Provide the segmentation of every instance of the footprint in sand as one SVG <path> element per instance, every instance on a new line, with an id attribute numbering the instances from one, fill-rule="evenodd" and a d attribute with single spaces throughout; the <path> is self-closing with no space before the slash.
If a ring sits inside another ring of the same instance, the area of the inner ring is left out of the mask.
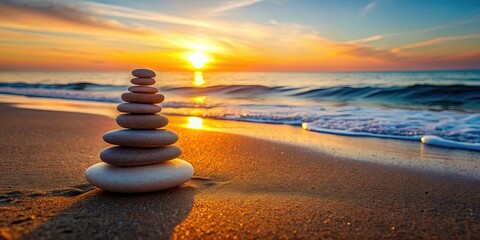
<path id="1" fill-rule="evenodd" d="M 95 189 L 96 188 L 90 185 L 80 185 L 72 188 L 68 188 L 55 190 L 51 191 L 48 195 L 51 196 L 55 196 L 72 197 L 80 195 Z"/>
<path id="2" fill-rule="evenodd" d="M 10 204 L 14 202 L 15 200 L 23 198 L 32 198 L 43 197 L 47 196 L 50 197 L 54 196 L 67 197 L 74 197 L 88 192 L 95 189 L 95 187 L 87 184 L 79 185 L 60 189 L 55 189 L 47 192 L 43 191 L 31 191 L 27 190 L 21 191 L 13 191 L 4 193 L 0 195 L 0 206 L 5 206 Z"/>
<path id="3" fill-rule="evenodd" d="M 215 181 L 214 179 L 206 177 L 197 176 L 193 176 L 191 179 L 191 181 L 198 185 L 200 187 L 207 187 L 220 186 L 226 184 L 231 182 L 229 181 L 222 181 L 224 182 L 219 181 Z"/>

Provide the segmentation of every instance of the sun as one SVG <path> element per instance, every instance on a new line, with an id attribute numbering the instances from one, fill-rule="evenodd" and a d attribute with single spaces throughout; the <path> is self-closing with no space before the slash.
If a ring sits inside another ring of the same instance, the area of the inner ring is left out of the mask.
<path id="1" fill-rule="evenodd" d="M 199 52 L 194 52 L 189 54 L 187 57 L 187 58 L 191 63 L 194 68 L 199 69 L 203 67 L 209 60 L 207 56 L 202 52 L 198 51 Z"/>

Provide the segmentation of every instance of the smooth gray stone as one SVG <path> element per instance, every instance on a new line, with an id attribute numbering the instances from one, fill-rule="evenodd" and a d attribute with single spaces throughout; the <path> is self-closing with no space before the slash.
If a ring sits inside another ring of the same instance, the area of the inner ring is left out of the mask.
<path id="1" fill-rule="evenodd" d="M 88 168 L 85 173 L 85 177 L 89 183 L 97 187 L 106 191 L 124 193 L 137 193 L 158 191 L 178 186 L 187 181 L 193 176 L 194 170 L 192 164 L 180 159 L 171 160 L 155 164 L 145 165 L 141 166 L 125 167 L 117 166 L 105 163 L 98 163 Z"/>
<path id="2" fill-rule="evenodd" d="M 136 77 L 143 78 L 151 78 L 156 76 L 155 72 L 151 71 L 153 70 L 145 69 L 136 69 L 132 71 L 132 75 Z"/>
<path id="3" fill-rule="evenodd" d="M 104 134 L 103 138 L 105 142 L 116 145 L 130 147 L 162 147 L 170 145 L 178 141 L 178 136 L 175 132 L 163 129 L 147 130 L 137 130 L 124 129 L 120 130 L 116 130 L 110 131 Z"/>
<path id="4" fill-rule="evenodd" d="M 164 98 L 165 97 L 161 94 L 155 93 L 157 94 L 138 93 L 126 92 L 121 95 L 121 99 L 127 102 L 134 103 L 147 103 L 154 104 L 163 102 Z"/>
<path id="5" fill-rule="evenodd" d="M 136 93 L 149 93 L 151 94 L 156 93 L 158 92 L 158 88 L 149 86 L 132 86 L 128 88 L 128 91 Z"/>
<path id="6" fill-rule="evenodd" d="M 138 114 L 154 114 L 159 112 L 163 109 L 160 106 L 152 104 L 134 103 L 122 103 L 117 106 L 117 110 L 121 112 L 133 113 Z"/>
<path id="7" fill-rule="evenodd" d="M 122 114 L 116 117 L 116 121 L 118 125 L 125 128 L 134 129 L 151 129 L 162 128 L 168 124 L 168 119 L 162 115 L 156 114 L 144 114 L 140 115 L 132 114 Z"/>
<path id="8" fill-rule="evenodd" d="M 100 154 L 100 159 L 104 162 L 115 165 L 120 166 L 137 166 L 142 165 L 153 164 L 166 161 L 177 158 L 181 155 L 182 151 L 180 147 L 173 145 L 165 147 L 157 148 L 136 148 L 115 146 L 104 149 Z"/>
<path id="9" fill-rule="evenodd" d="M 152 85 L 156 83 L 155 79 L 149 78 L 133 78 L 132 80 L 131 78 L 131 83 L 137 85 Z"/>

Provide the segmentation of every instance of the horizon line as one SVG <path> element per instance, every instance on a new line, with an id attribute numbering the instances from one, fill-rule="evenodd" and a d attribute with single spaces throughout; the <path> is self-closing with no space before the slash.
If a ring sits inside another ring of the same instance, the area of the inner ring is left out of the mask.
<path id="1" fill-rule="evenodd" d="M 215 71 L 193 69 L 191 70 L 165 70 L 159 71 L 158 69 L 145 67 L 139 67 L 135 68 L 121 70 L 109 70 L 87 69 L 65 69 L 67 70 L 58 69 L 0 69 L 0 72 L 118 72 L 131 71 L 140 68 L 153 69 L 158 72 L 179 73 L 203 72 L 206 73 L 226 73 L 230 72 L 245 73 L 251 72 L 260 73 L 367 73 L 396 72 L 400 73 L 403 72 L 443 72 L 466 71 L 480 71 L 480 68 L 469 68 L 447 69 L 419 69 L 389 70 L 359 70 L 331 71 L 321 71 L 323 70 L 315 71 L 274 71 L 264 70 L 266 71 L 256 70 L 246 71 L 240 70 L 213 70 Z"/>

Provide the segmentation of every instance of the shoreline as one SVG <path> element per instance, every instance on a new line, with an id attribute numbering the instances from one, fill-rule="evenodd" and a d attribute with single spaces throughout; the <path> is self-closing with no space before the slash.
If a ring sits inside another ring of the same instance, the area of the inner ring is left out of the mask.
<path id="1" fill-rule="evenodd" d="M 423 144 L 415 141 L 396 139 L 387 139 L 374 137 L 348 136 L 306 130 L 296 126 L 277 124 L 246 122 L 242 121 L 204 118 L 174 115 L 167 115 L 170 120 L 170 124 L 180 128 L 195 129 L 212 132 L 229 133 L 297 146 L 336 157 L 345 158 L 357 161 L 369 162 L 414 170 L 431 171 L 441 174 L 452 174 L 480 180 L 480 152 L 460 149 L 446 148 Z M 6 103 L 18 108 L 100 115 L 114 119 L 120 113 L 116 109 L 117 103 L 108 103 L 31 97 L 4 95 L 0 93 L 0 103 Z"/>
<path id="2" fill-rule="evenodd" d="M 182 127 L 188 118 L 172 117 L 169 127 L 180 135 L 179 145 L 185 150 L 181 157 L 194 164 L 195 176 L 180 187 L 155 193 L 127 195 L 107 193 L 88 185 L 82 173 L 89 166 L 100 161 L 97 153 L 109 145 L 102 141 L 103 132 L 117 128 L 114 120 L 105 116 L 16 108 L 0 103 L 1 121 L 1 148 L 3 154 L 0 199 L 0 237 L 7 239 L 98 238 L 113 236 L 121 238 L 141 237 L 151 239 L 186 238 L 194 239 L 203 238 L 281 238 L 458 238 L 462 236 L 477 236 L 480 232 L 480 185 L 479 181 L 456 174 L 445 174 L 341 157 L 314 149 L 258 137 L 235 134 L 235 131 L 249 131 L 248 126 L 257 128 L 261 125 L 230 123 L 226 121 L 205 121 L 204 126 L 229 129 L 230 133 Z M 329 144 L 338 145 L 348 140 L 332 137 L 322 141 L 336 141 Z M 261 129 L 259 134 L 270 129 Z M 311 135 L 306 130 L 301 133 Z"/>
<path id="3" fill-rule="evenodd" d="M 299 126 L 310 131 L 345 136 L 366 137 L 407 140 L 421 142 L 427 145 L 448 148 L 476 151 L 480 152 L 480 143 L 469 141 L 476 137 L 474 129 L 453 128 L 450 132 L 455 133 L 458 137 L 453 137 L 439 130 L 431 130 L 423 133 L 418 127 L 429 129 L 429 123 L 435 122 L 440 118 L 445 118 L 448 120 L 443 119 L 445 128 L 451 128 L 460 121 L 458 117 L 463 118 L 467 122 L 462 123 L 467 125 L 471 124 L 471 118 L 476 113 L 465 109 L 445 109 L 444 115 L 431 116 L 436 110 L 432 109 L 410 108 L 403 107 L 382 109 L 380 104 L 375 111 L 380 115 L 386 114 L 388 121 L 375 117 L 377 113 L 368 112 L 368 107 L 363 106 L 364 109 L 357 113 L 359 119 L 366 118 L 371 118 L 372 125 L 369 125 L 365 120 L 354 123 L 351 127 L 359 129 L 354 131 L 348 130 L 343 130 L 343 122 L 350 122 L 352 119 L 339 117 L 338 114 L 342 115 L 343 113 L 336 112 L 333 114 L 337 121 L 329 121 L 329 112 L 319 115 L 327 117 L 319 117 L 315 120 L 306 122 L 298 120 L 288 121 L 276 120 L 267 116 L 257 118 L 254 113 L 254 116 L 249 118 L 248 111 L 246 116 L 240 116 L 230 110 L 225 111 L 226 115 L 209 115 L 209 119 L 218 119 L 222 120 L 284 125 Z M 67 96 L 63 96 L 18 93 L 5 91 L 7 92 L 0 92 L 0 95 L 6 95 L 37 98 L 58 99 L 58 101 L 75 101 L 95 103 L 117 103 L 120 99 L 111 96 L 107 93 L 103 95 L 95 95 L 79 97 L 69 97 L 70 93 L 61 93 Z M 167 107 L 167 114 L 175 115 L 186 116 L 182 106 L 184 99 L 178 99 L 180 105 Z M 404 115 L 410 116 L 412 113 L 411 120 L 405 121 L 402 124 L 396 123 L 396 119 L 392 118 L 392 111 L 405 111 L 395 113 L 396 117 Z M 192 108 L 187 107 L 190 113 L 204 115 L 209 113 L 201 107 L 197 109 L 196 107 Z M 194 103 L 200 103 L 206 99 L 205 95 L 191 98 Z M 450 114 L 456 114 L 458 119 L 452 122 Z M 417 127 L 409 126 L 408 122 L 422 125 Z M 395 128 L 400 128 L 403 134 L 395 133 Z M 427 114 L 422 114 L 422 110 L 431 111 Z M 277 115 L 270 113 L 274 116 L 282 118 L 283 114 Z M 423 119 L 421 123 L 417 123 L 418 119 Z M 333 104 L 322 102 L 327 106 Z M 412 132 L 418 133 L 411 136 Z M 459 134 L 462 130 L 465 134 Z M 202 90 L 198 94 L 202 95 Z M 333 124 L 333 128 L 328 126 Z M 300 108 L 299 111 L 305 111 Z M 471 114 L 466 117 L 465 114 Z M 381 122 L 376 124 L 377 120 Z"/>

